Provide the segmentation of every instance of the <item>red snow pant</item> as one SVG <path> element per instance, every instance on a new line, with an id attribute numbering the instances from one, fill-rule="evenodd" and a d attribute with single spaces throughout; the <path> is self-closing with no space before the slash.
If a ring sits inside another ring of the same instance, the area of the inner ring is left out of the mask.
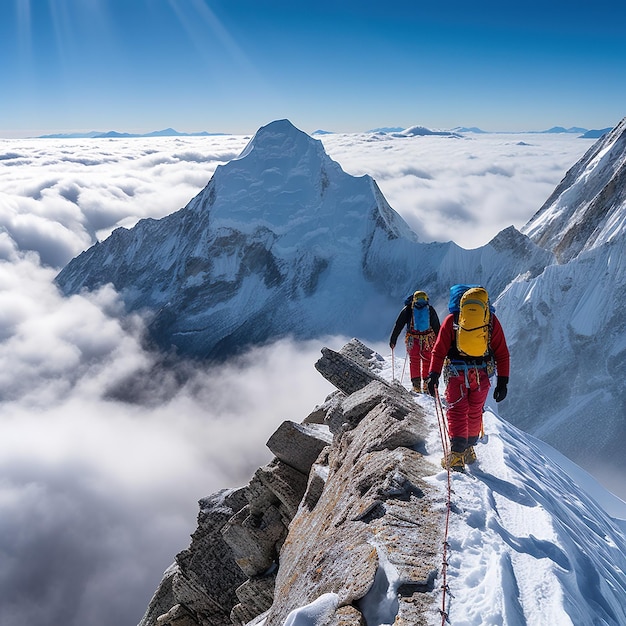
<path id="1" fill-rule="evenodd" d="M 468 367 L 468 369 L 458 369 L 458 375 L 450 375 L 448 379 L 445 396 L 447 403 L 448 434 L 452 442 L 452 450 L 458 447 L 462 448 L 455 451 L 463 451 L 466 445 L 473 445 L 480 435 L 482 423 L 483 410 L 490 386 L 488 375 L 486 369 L 482 369 Z"/>
<path id="2" fill-rule="evenodd" d="M 409 357 L 410 371 L 410 379 L 426 379 L 428 376 L 432 349 L 436 340 L 436 336 L 433 330 L 420 333 L 416 332 L 407 332 L 405 339 L 407 353 Z"/>

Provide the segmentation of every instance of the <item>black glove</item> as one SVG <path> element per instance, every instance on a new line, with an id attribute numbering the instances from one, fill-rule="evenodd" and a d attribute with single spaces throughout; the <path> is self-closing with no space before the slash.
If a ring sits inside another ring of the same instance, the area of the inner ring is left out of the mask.
<path id="1" fill-rule="evenodd" d="M 390 340 L 389 345 L 392 350 L 395 348 L 396 342 L 392 340 Z"/>
<path id="2" fill-rule="evenodd" d="M 438 385 L 440 374 L 435 372 L 430 372 L 428 377 L 426 380 L 429 394 L 434 397 L 436 394 L 436 389 Z"/>
<path id="3" fill-rule="evenodd" d="M 503 376 L 497 376 L 497 383 L 494 392 L 493 397 L 496 402 L 500 402 L 506 398 L 507 394 L 507 385 L 510 378 Z"/>

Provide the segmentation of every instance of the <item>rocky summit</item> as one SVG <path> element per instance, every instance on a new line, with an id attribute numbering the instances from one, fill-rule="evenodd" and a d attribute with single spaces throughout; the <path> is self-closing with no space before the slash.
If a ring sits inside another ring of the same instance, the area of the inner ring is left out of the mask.
<path id="1" fill-rule="evenodd" d="M 177 555 L 175 563 L 167 570 L 139 626 L 251 626 L 263 620 L 264 626 L 282 626 L 290 612 L 328 594 L 334 598 L 321 626 L 360 626 L 375 622 L 373 615 L 382 610 L 395 616 L 395 626 L 417 626 L 431 623 L 439 591 L 434 588 L 442 552 L 443 520 L 441 496 L 423 479 L 437 470 L 424 458 L 426 426 L 421 409 L 401 385 L 387 382 L 377 375 L 377 354 L 355 338 L 338 352 L 324 348 L 316 367 L 338 390 L 300 423 L 284 422 L 266 443 L 276 458 L 256 471 L 248 485 L 238 490 L 225 490 L 201 501 L 197 528 L 189 548 Z"/>

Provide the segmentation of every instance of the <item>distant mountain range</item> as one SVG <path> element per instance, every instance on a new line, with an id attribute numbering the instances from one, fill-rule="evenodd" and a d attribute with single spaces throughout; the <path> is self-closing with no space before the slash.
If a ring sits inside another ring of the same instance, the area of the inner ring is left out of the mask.
<path id="1" fill-rule="evenodd" d="M 573 127 L 567 128 L 560 126 L 556 126 L 549 129 L 540 131 L 520 131 L 514 134 L 579 134 L 581 138 L 587 138 L 596 139 L 601 137 L 613 129 L 610 127 L 590 130 L 580 127 Z M 507 133 L 507 131 L 496 132 L 483 130 L 477 127 L 456 127 L 450 130 L 455 133 L 495 134 Z"/>
<path id="2" fill-rule="evenodd" d="M 125 138 L 148 137 L 194 136 L 221 136 L 230 134 L 228 133 L 210 133 L 206 131 L 202 131 L 193 133 L 186 133 L 177 131 L 171 128 L 160 130 L 143 134 L 131 133 L 123 133 L 116 131 L 109 131 L 105 132 L 97 131 L 92 131 L 85 133 L 64 133 L 43 135 L 36 138 L 60 138 L 64 139 L 71 138 Z"/>
<path id="3" fill-rule="evenodd" d="M 546 130 L 538 131 L 517 131 L 513 133 L 512 131 L 486 131 L 478 127 L 472 127 L 460 126 L 445 130 L 435 130 L 427 128 L 423 126 L 413 126 L 408 128 L 396 127 L 379 128 L 373 129 L 367 132 L 398 135 L 403 136 L 432 135 L 441 135 L 446 136 L 471 133 L 476 134 L 507 134 L 510 132 L 513 134 L 578 134 L 583 138 L 591 138 L 596 139 L 603 136 L 613 129 L 611 127 L 591 130 L 580 127 L 573 127 L 567 128 L 560 126 L 556 126 Z"/>
<path id="4" fill-rule="evenodd" d="M 79 138 L 119 138 L 164 137 L 217 136 L 224 136 L 230 133 L 200 131 L 192 133 L 179 132 L 172 128 L 165 129 L 142 134 L 134 133 L 125 133 L 112 130 L 107 132 L 97 131 L 92 131 L 84 133 L 62 133 L 42 135 L 35 138 L 58 138 L 62 139 Z M 446 130 L 435 130 L 419 125 L 406 128 L 400 127 L 383 127 L 367 130 L 371 133 L 390 134 L 405 136 L 417 136 L 436 135 L 449 136 L 464 133 L 487 134 L 500 134 L 496 132 L 482 130 L 477 127 L 469 127 L 461 126 Z M 580 134 L 582 138 L 598 139 L 610 131 L 613 127 L 591 130 L 580 127 L 573 127 L 567 128 L 560 126 L 556 126 L 542 131 L 520 131 L 514 134 L 560 134 L 565 133 Z M 319 129 L 310 134 L 317 135 L 334 134 L 333 131 Z"/>

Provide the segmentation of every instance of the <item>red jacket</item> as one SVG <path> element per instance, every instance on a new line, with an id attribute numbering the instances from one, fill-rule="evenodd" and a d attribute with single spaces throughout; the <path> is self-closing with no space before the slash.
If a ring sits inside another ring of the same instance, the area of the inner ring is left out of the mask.
<path id="1" fill-rule="evenodd" d="M 444 320 L 442 324 L 434 347 L 432 352 L 429 372 L 441 373 L 445 357 L 449 356 L 454 360 L 466 360 L 462 357 L 459 357 L 454 344 L 455 332 L 453 327 L 454 321 L 454 314 L 449 314 Z M 492 329 L 490 341 L 490 348 L 494 356 L 496 363 L 498 376 L 509 376 L 510 362 L 509 352 L 502 327 L 495 314 L 492 314 Z"/>

